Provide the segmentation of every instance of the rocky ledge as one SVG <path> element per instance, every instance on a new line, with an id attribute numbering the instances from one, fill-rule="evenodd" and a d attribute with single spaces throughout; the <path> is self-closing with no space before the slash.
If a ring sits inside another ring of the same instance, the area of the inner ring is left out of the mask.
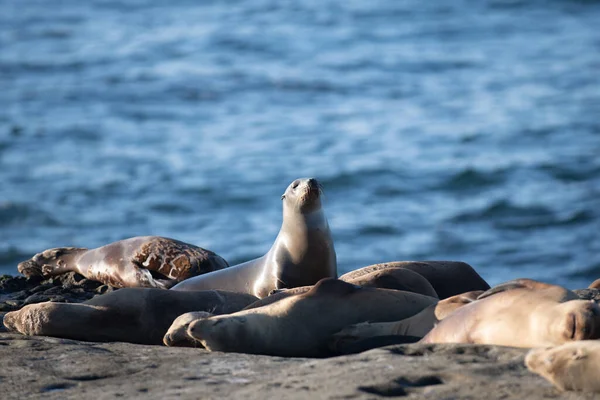
<path id="1" fill-rule="evenodd" d="M 234 398 L 257 399 L 273 398 L 324 399 L 354 399 L 388 397 L 447 399 L 593 399 L 594 395 L 559 392 L 542 378 L 529 372 L 522 363 L 527 350 L 494 346 L 454 345 L 426 345 L 418 344 L 390 346 L 353 355 L 323 359 L 285 358 L 229 353 L 212 353 L 199 349 L 136 345 L 124 343 L 93 343 L 43 337 L 32 337 L 3 333 L 0 337 L 0 354 L 4 367 L 0 375 L 0 387 L 3 399 L 42 398 L 46 399 L 85 398 L 103 399 L 126 398 L 186 399 L 209 398 Z"/>
<path id="2" fill-rule="evenodd" d="M 324 359 L 286 358 L 228 353 L 208 352 L 202 349 L 136 345 L 127 343 L 95 343 L 44 337 L 30 337 L 9 333 L 0 333 L 0 354 L 4 367 L 0 373 L 0 390 L 3 399 L 42 398 L 46 399 L 85 398 L 103 399 L 126 398 L 186 399 L 209 398 L 245 398 L 352 399 L 390 397 L 445 399 L 593 399 L 594 394 L 562 393 L 542 378 L 528 371 L 522 362 L 527 350 L 497 346 L 463 345 L 394 345 L 357 354 Z M 58 278 L 47 280 L 0 276 L 0 315 L 28 304 L 43 301 L 79 302 L 115 289 L 85 279 L 78 274 L 67 274 Z M 581 298 L 600 299 L 599 290 L 580 290 Z"/>

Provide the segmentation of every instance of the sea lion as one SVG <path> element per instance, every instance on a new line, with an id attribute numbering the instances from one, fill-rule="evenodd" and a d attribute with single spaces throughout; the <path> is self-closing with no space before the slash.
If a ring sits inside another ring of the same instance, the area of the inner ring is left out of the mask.
<path id="1" fill-rule="evenodd" d="M 420 341 L 424 343 L 469 343 L 499 345 L 519 347 L 539 347 L 559 345 L 570 341 L 600 338 L 600 307 L 593 301 L 580 300 L 576 294 L 562 287 L 526 279 L 520 279 L 499 285 L 480 295 L 477 300 L 458 309 L 442 320 Z"/>
<path id="2" fill-rule="evenodd" d="M 391 322 L 365 322 L 348 326 L 333 336 L 330 345 L 332 350 L 339 354 L 347 354 L 392 344 L 390 337 L 406 337 L 417 339 L 421 339 L 431 331 L 437 323 L 459 308 L 476 300 L 484 291 L 473 291 L 447 298 L 429 306 L 417 314 L 404 320 Z M 396 343 L 404 343 L 405 339 L 401 339 Z"/>
<path id="3" fill-rule="evenodd" d="M 542 376 L 556 386 L 559 390 L 566 391 L 600 392 L 600 341 L 585 340 L 566 343 L 556 347 L 531 349 L 525 359 L 525 364 L 529 370 Z"/>
<path id="4" fill-rule="evenodd" d="M 384 289 L 390 289 L 407 291 L 421 294 L 437 298 L 437 293 L 429 281 L 424 277 L 418 273 L 406 268 L 396 267 L 392 267 L 381 269 L 373 269 L 371 265 L 342 275 L 339 279 L 355 285 L 366 287 L 374 287 Z"/>
<path id="5" fill-rule="evenodd" d="M 92 299 L 82 303 L 61 303 L 47 302 L 28 305 L 17 311 L 6 313 L 3 322 L 7 329 L 27 335 L 42 335 L 88 341 L 120 341 L 143 344 L 162 344 L 162 340 L 169 327 L 178 316 L 191 311 L 205 311 L 214 314 L 237 312 L 258 299 L 252 295 L 215 290 L 190 292 L 174 291 L 152 288 L 124 288 Z"/>
<path id="6" fill-rule="evenodd" d="M 481 290 L 488 290 L 490 287 L 484 279 L 468 264 L 463 262 L 447 261 L 395 261 L 371 265 L 348 273 L 339 277 L 344 280 L 356 279 L 362 275 L 390 268 L 402 268 L 410 270 L 417 273 L 427 279 L 441 300 L 456 295 L 472 291 Z"/>
<path id="7" fill-rule="evenodd" d="M 187 334 L 210 351 L 238 352 L 282 356 L 322 357 L 332 354 L 327 347 L 327 340 L 334 333 L 348 325 L 368 320 L 373 321 L 390 321 L 407 318 L 438 301 L 434 298 L 414 293 L 386 289 L 364 288 L 335 279 L 323 279 L 306 293 L 292 296 L 262 307 L 240 311 L 232 314 L 199 319 L 191 323 L 187 329 Z"/>
<path id="8" fill-rule="evenodd" d="M 389 268 L 373 270 L 363 273 L 364 268 L 356 271 L 361 273 L 348 273 L 339 278 L 339 279 L 357 286 L 399 290 L 421 294 L 432 297 L 437 298 L 437 294 L 429 282 L 422 276 L 410 270 L 401 268 Z M 271 291 L 269 295 L 246 307 L 245 309 L 255 308 L 270 304 L 290 296 L 301 294 L 308 292 L 313 286 L 312 285 L 286 289 L 278 289 Z"/>
<path id="9" fill-rule="evenodd" d="M 295 179 L 288 187 L 282 196 L 283 204 L 283 222 L 278 235 L 269 251 L 261 257 L 235 266 L 188 279 L 174 286 L 171 290 L 195 290 L 218 289 L 247 293 L 261 298 L 266 297 L 273 289 L 291 288 L 312 285 L 323 278 L 337 276 L 336 254 L 328 223 L 321 205 L 321 186 L 315 178 Z"/>
<path id="10" fill-rule="evenodd" d="M 166 289 L 185 279 L 201 274 L 218 270 L 228 267 L 228 263 L 214 252 L 173 239 L 155 236 L 142 236 L 122 240 L 94 249 L 68 247 L 49 249 L 37 254 L 31 259 L 18 264 L 18 271 L 26 277 L 39 276 L 46 278 L 71 271 L 75 271 L 89 279 L 98 281 L 116 287 L 149 287 Z"/>

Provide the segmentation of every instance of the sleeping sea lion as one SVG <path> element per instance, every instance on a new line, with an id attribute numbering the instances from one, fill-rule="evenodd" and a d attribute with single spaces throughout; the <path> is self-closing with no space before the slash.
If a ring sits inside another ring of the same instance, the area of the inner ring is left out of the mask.
<path id="1" fill-rule="evenodd" d="M 326 343 L 331 335 L 348 325 L 364 321 L 392 321 L 409 317 L 437 302 L 435 298 L 414 293 L 387 289 L 365 288 L 334 279 L 323 279 L 307 292 L 303 294 L 291 296 L 266 306 L 245 310 L 232 314 L 199 319 L 187 326 L 187 335 L 211 351 L 237 352 L 283 356 L 320 357 L 331 355 Z"/>
<path id="2" fill-rule="evenodd" d="M 559 390 L 566 391 L 600 392 L 600 342 L 594 340 L 573 341 L 553 348 L 539 348 L 530 350 L 525 359 L 525 363 L 528 369 L 542 376 L 556 386 Z"/>
<path id="3" fill-rule="evenodd" d="M 479 296 L 477 300 L 458 309 L 442 320 L 420 341 L 424 343 L 469 343 L 499 345 L 519 347 L 539 347 L 559 345 L 570 341 L 600 338 L 600 308 L 595 302 L 582 300 L 573 292 L 562 287 L 526 279 L 518 279 L 497 286 Z"/>
<path id="4" fill-rule="evenodd" d="M 174 291 L 152 288 L 124 288 L 95 298 L 82 303 L 63 303 L 47 302 L 28 305 L 17 311 L 7 313 L 4 317 L 3 323 L 8 330 L 19 332 L 26 335 L 42 335 L 88 341 L 120 341 L 143 344 L 160 344 L 169 327 L 178 316 L 191 311 L 203 311 L 215 314 L 225 314 L 238 311 L 258 299 L 248 294 L 237 293 L 215 290 L 190 292 Z"/>

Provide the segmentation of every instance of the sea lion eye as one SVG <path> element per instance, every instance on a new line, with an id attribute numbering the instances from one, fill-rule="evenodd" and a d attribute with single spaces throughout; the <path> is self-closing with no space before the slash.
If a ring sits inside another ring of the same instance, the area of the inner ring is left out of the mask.
<path id="1" fill-rule="evenodd" d="M 574 313 L 570 313 L 567 318 L 568 318 L 567 325 L 567 336 L 571 339 L 575 339 L 577 325 L 576 320 L 576 316 Z"/>
<path id="2" fill-rule="evenodd" d="M 297 180 L 292 183 L 292 188 L 295 189 L 298 187 L 300 182 Z"/>

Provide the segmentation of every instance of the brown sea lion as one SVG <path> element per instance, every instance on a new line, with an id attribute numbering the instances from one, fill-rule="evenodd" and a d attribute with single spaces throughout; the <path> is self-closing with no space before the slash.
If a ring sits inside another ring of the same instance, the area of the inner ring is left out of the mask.
<path id="1" fill-rule="evenodd" d="M 437 298 L 436 292 L 426 279 L 420 275 L 410 270 L 401 268 L 386 268 L 365 272 L 367 273 L 346 274 L 339 279 L 358 286 L 385 289 L 401 290 L 425 295 Z M 246 309 L 256 308 L 273 303 L 287 297 L 308 292 L 314 286 L 310 285 L 288 289 L 281 289 L 273 290 L 269 295 L 246 307 Z"/>
<path id="2" fill-rule="evenodd" d="M 585 340 L 566 343 L 553 348 L 539 348 L 530 350 L 525 359 L 525 363 L 528 369 L 542 376 L 556 386 L 559 390 L 566 391 L 600 392 L 600 342 L 593 340 Z"/>
<path id="3" fill-rule="evenodd" d="M 231 267 L 192 278 L 175 285 L 171 290 L 196 290 L 219 289 L 252 294 L 260 298 L 266 297 L 272 290 L 311 285 L 324 278 L 337 276 L 336 254 L 328 223 L 322 208 L 320 185 L 314 177 L 294 180 L 288 187 L 283 195 L 283 222 L 278 235 L 270 250 L 264 255 L 256 259 Z"/>
<path id="4" fill-rule="evenodd" d="M 600 307 L 593 301 L 580 300 L 576 294 L 562 287 L 525 279 L 518 279 L 495 287 L 479 296 L 478 300 L 457 309 L 438 324 L 420 341 L 424 343 L 470 343 L 500 345 L 520 347 L 538 347 L 559 345 L 570 341 L 600 338 Z"/>
<path id="5" fill-rule="evenodd" d="M 61 303 L 47 302 L 28 305 L 17 311 L 6 313 L 3 322 L 7 329 L 27 335 L 42 335 L 88 341 L 121 341 L 144 344 L 160 344 L 169 327 L 178 316 L 191 311 L 205 311 L 214 314 L 224 314 L 238 311 L 258 299 L 252 295 L 215 290 L 190 292 L 174 291 L 152 288 L 124 288 L 92 299 L 82 303 Z"/>
<path id="6" fill-rule="evenodd" d="M 368 320 L 373 321 L 391 321 L 405 318 L 414 315 L 430 305 L 436 303 L 437 299 L 419 294 L 394 290 L 359 287 L 336 279 L 325 279 L 320 281 L 306 293 L 292 296 L 262 307 L 245 310 L 225 316 L 216 316 L 200 319 L 190 323 L 186 333 L 210 351 L 237 352 L 284 356 L 323 357 L 331 354 L 327 346 L 327 341 L 331 335 L 348 325 Z"/>
<path id="7" fill-rule="evenodd" d="M 395 261 L 371 265 L 348 273 L 341 276 L 340 279 L 347 280 L 357 279 L 361 276 L 366 274 L 391 268 L 402 268 L 410 270 L 417 273 L 427 279 L 441 300 L 456 295 L 472 291 L 489 289 L 490 287 L 476 271 L 468 264 L 463 262 L 447 261 Z"/>
<path id="8" fill-rule="evenodd" d="M 418 273 L 406 268 L 394 267 L 373 270 L 371 265 L 342 275 L 339 279 L 355 285 L 366 287 L 374 287 L 384 289 L 402 290 L 438 298 L 437 293 L 429 281 L 424 277 Z"/>
<path id="9" fill-rule="evenodd" d="M 168 238 L 153 236 L 142 236 L 122 240 L 94 249 L 68 247 L 49 249 L 18 265 L 18 271 L 26 277 L 39 276 L 46 278 L 74 270 L 89 279 L 98 281 L 116 287 L 143 287 L 168 288 L 183 280 L 197 275 L 222 269 L 228 267 L 228 263 L 222 258 L 211 251 L 189 244 Z"/>

